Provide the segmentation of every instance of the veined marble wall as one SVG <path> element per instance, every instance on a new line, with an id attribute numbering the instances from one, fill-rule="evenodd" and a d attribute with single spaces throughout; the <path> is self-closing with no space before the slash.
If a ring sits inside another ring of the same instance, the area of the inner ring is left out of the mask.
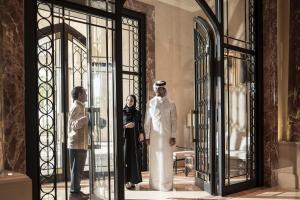
<path id="1" fill-rule="evenodd" d="M 288 116 L 289 120 L 288 121 L 290 128 L 288 141 L 296 142 L 300 142 L 300 84 L 299 80 L 300 74 L 300 31 L 299 27 L 300 23 L 300 1 L 296 0 L 291 0 L 290 3 L 290 46 L 289 69 L 289 82 L 288 89 L 289 87 L 288 112 Z"/>
<path id="2" fill-rule="evenodd" d="M 278 95 L 277 90 L 278 86 L 277 71 L 277 7 L 277 0 L 263 0 L 263 57 L 263 98 L 264 106 L 263 104 L 264 123 L 263 127 L 264 137 L 264 181 L 266 186 L 272 186 L 277 184 L 277 176 L 273 169 L 277 169 L 278 157 Z"/>
<path id="3" fill-rule="evenodd" d="M 144 13 L 146 16 L 146 86 L 147 92 L 146 94 L 148 99 L 152 98 L 154 95 L 152 88 L 152 84 L 154 83 L 155 77 L 155 26 L 154 17 L 155 13 L 154 6 L 147 4 L 134 0 L 126 0 L 124 7 L 138 12 Z"/>
<path id="4" fill-rule="evenodd" d="M 0 57 L 0 66 L 3 71 L 3 78 L 2 82 L 3 94 L 3 126 L 5 143 L 4 148 L 4 154 L 5 168 L 11 170 L 25 173 L 25 162 L 26 158 L 25 143 L 25 105 L 24 58 L 24 39 L 23 35 L 24 21 L 24 17 L 23 0 L 0 0 L 0 50 L 1 48 Z"/>
<path id="5" fill-rule="evenodd" d="M 4 140 L 3 123 L 3 117 L 2 119 L 3 113 L 3 91 L 2 93 L 3 83 L 2 79 L 3 75 L 3 67 L 0 63 L 0 174 L 4 167 Z M 1 45 L 1 40 L 3 37 L 3 31 L 1 23 L 0 24 L 0 43 Z M 0 60 L 3 56 L 3 50 L 4 49 L 0 48 Z"/>

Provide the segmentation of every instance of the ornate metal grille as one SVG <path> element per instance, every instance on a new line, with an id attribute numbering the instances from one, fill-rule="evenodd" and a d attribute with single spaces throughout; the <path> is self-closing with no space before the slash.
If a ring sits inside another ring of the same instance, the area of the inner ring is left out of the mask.
<path id="1" fill-rule="evenodd" d="M 207 153 L 208 145 L 208 136 L 206 120 L 207 120 L 207 108 L 208 104 L 207 99 L 207 91 L 205 86 L 208 79 L 206 71 L 206 59 L 207 53 L 205 49 L 206 45 L 206 42 L 202 36 L 198 33 L 196 33 L 196 44 L 198 44 L 198 48 L 196 50 L 196 61 L 195 59 L 196 65 L 196 91 L 197 89 L 196 104 L 197 102 L 196 109 L 197 107 L 196 113 L 199 113 L 198 117 L 196 117 L 196 129 L 200 132 L 198 136 L 199 137 L 197 143 L 198 143 L 196 151 L 197 160 L 199 160 L 199 164 L 198 162 L 196 168 L 199 172 L 199 178 L 209 182 L 208 159 Z"/>
<path id="2" fill-rule="evenodd" d="M 256 65 L 255 60 L 255 15 L 254 0 L 238 1 L 244 11 L 234 12 L 240 15 L 241 19 L 234 21 L 233 16 L 229 17 L 232 13 L 233 1 L 226 0 L 224 7 L 225 24 L 224 29 L 224 80 L 224 84 L 225 132 L 225 150 L 224 154 L 225 162 L 225 185 L 228 186 L 234 184 L 251 180 L 255 177 L 255 146 L 256 128 L 255 122 L 256 88 L 255 69 Z M 236 32 L 231 24 L 235 22 L 239 24 L 243 34 Z"/>
<path id="3" fill-rule="evenodd" d="M 256 125 L 257 109 L 257 79 L 256 81 L 257 67 L 256 44 L 257 40 L 256 31 L 256 15 L 257 9 L 256 0 L 242 0 L 238 1 L 222 0 L 215 1 L 215 11 L 212 10 L 207 0 L 197 0 L 198 4 L 202 7 L 210 22 L 214 31 L 216 44 L 215 59 L 212 76 L 214 81 L 212 93 L 214 114 L 212 122 L 212 133 L 216 135 L 212 137 L 210 148 L 212 148 L 212 159 L 216 159 L 217 162 L 210 163 L 212 166 L 211 177 L 212 175 L 212 193 L 223 195 L 239 191 L 238 187 L 248 188 L 253 187 L 256 183 L 258 169 L 255 167 L 258 161 L 256 156 L 257 142 L 257 129 Z M 203 154 L 202 144 L 199 144 L 198 154 Z M 198 157 L 199 163 L 201 163 L 201 156 Z M 198 166 L 200 171 L 202 166 Z M 201 122 L 199 126 L 201 130 Z M 206 112 L 200 111 L 204 114 Z"/>
<path id="4" fill-rule="evenodd" d="M 140 61 L 140 52 L 139 47 L 140 49 L 139 32 L 139 22 L 140 21 L 125 17 L 122 17 L 122 22 L 123 44 L 123 97 L 124 101 L 129 94 L 134 94 L 137 98 L 137 109 L 143 109 L 142 103 L 145 103 L 142 98 L 143 96 L 141 86 L 142 71 Z"/>
<path id="5" fill-rule="evenodd" d="M 255 138 L 256 138 L 257 130 L 255 122 L 257 105 L 256 104 L 256 89 L 257 85 L 256 81 L 255 74 L 257 74 L 256 70 L 256 66 L 257 64 L 255 60 L 256 60 L 254 55 L 252 53 L 252 56 L 249 56 L 249 74 L 250 80 L 248 84 L 250 85 L 249 91 L 250 103 L 250 124 L 249 122 L 250 128 L 249 126 L 250 132 L 250 139 L 249 158 L 249 162 L 247 166 L 247 175 L 249 179 L 254 179 L 256 176 L 256 171 L 259 169 L 256 169 L 255 161 L 256 155 L 255 157 L 256 151 L 255 151 L 257 144 Z M 256 38 L 255 29 L 256 25 L 255 20 L 255 1 L 253 0 L 249 0 L 249 33 L 251 48 L 251 50 L 256 51 L 255 46 L 255 42 Z"/>
<path id="6" fill-rule="evenodd" d="M 86 47 L 81 46 L 75 39 L 73 39 L 70 41 L 73 47 L 71 48 L 72 50 L 72 60 L 70 68 L 74 68 L 72 69 L 73 77 L 73 83 L 72 88 L 74 88 L 76 86 L 85 86 L 83 87 L 87 88 L 87 75 L 88 71 L 87 67 L 88 63 L 87 56 Z"/>
<path id="7" fill-rule="evenodd" d="M 210 110 L 211 112 L 210 104 L 210 75 L 210 66 L 209 43 L 209 39 L 207 35 L 204 35 L 197 31 L 197 28 L 195 31 L 195 78 L 195 115 L 196 113 L 195 122 L 195 130 L 199 130 L 196 133 L 196 142 L 197 140 L 196 149 L 196 163 L 197 177 L 207 182 L 210 181 L 210 172 L 209 155 L 209 151 L 210 145 L 209 140 L 211 136 L 210 132 L 211 130 L 210 123 Z M 196 26 L 200 26 L 197 23 Z"/>
<path id="8" fill-rule="evenodd" d="M 59 193 L 67 198 L 68 194 L 68 173 L 67 134 L 67 119 L 69 108 L 72 102 L 69 92 L 76 86 L 82 86 L 89 90 L 90 94 L 88 104 L 91 108 L 91 128 L 93 138 L 91 137 L 92 150 L 88 156 L 91 160 L 90 165 L 86 165 L 85 169 L 91 171 L 90 176 L 90 191 L 95 195 L 110 199 L 114 188 L 114 151 L 113 147 L 114 133 L 112 115 L 113 117 L 113 86 L 114 76 L 112 72 L 114 50 L 113 46 L 114 34 L 113 24 L 111 19 L 92 15 L 51 4 L 38 2 L 37 22 L 38 26 L 37 35 L 38 48 L 39 106 L 39 132 L 40 150 L 39 154 L 40 160 L 40 199 L 57 199 L 57 185 L 60 184 L 60 190 L 66 190 Z M 96 189 L 95 184 L 102 183 L 101 190 Z M 106 133 L 104 141 L 100 136 Z M 88 174 L 85 170 L 84 176 L 87 178 Z"/>
<path id="9" fill-rule="evenodd" d="M 39 161 L 40 171 L 40 199 L 56 199 L 56 195 L 57 191 L 56 186 L 56 144 L 55 121 L 55 94 L 54 61 L 54 57 L 53 12 L 53 4 L 38 2 L 37 7 L 38 5 L 37 21 L 38 19 L 37 33 L 43 35 L 42 39 L 38 40 L 38 91 L 39 89 L 38 95 L 39 109 L 38 113 L 39 119 L 39 153 L 40 157 Z M 40 31 L 46 26 L 51 27 L 49 32 Z"/>

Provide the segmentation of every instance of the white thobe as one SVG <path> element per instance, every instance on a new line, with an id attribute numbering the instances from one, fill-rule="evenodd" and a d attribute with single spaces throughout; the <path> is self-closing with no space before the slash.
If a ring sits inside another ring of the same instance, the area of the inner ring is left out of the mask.
<path id="1" fill-rule="evenodd" d="M 147 109 L 145 119 L 144 129 L 145 131 L 146 139 L 150 138 L 149 157 L 150 179 L 149 178 L 151 188 L 156 190 L 165 191 L 170 191 L 173 187 L 173 160 L 172 156 L 173 152 L 173 148 L 170 144 L 170 138 L 176 138 L 176 108 L 175 104 L 169 101 L 167 97 L 160 98 L 162 97 L 157 97 L 152 98 L 147 105 Z"/>

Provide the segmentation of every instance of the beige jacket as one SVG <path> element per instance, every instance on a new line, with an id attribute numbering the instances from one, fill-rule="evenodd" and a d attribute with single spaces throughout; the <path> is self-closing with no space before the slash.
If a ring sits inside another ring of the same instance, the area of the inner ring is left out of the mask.
<path id="1" fill-rule="evenodd" d="M 88 116 L 85 109 L 85 104 L 81 102 L 76 100 L 73 105 L 71 109 L 69 114 L 68 129 L 68 148 L 71 149 L 88 149 Z"/>

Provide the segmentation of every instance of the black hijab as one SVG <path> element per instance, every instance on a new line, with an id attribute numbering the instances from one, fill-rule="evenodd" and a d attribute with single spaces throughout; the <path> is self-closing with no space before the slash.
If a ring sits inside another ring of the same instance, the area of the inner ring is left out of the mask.
<path id="1" fill-rule="evenodd" d="M 126 100 L 126 104 L 123 110 L 123 113 L 126 117 L 126 121 L 128 122 L 132 122 L 134 119 L 134 117 L 136 113 L 136 96 L 134 95 L 130 95 L 128 96 L 127 96 Z M 127 106 L 127 99 L 130 97 L 132 97 L 134 101 L 134 104 L 130 107 Z"/>

